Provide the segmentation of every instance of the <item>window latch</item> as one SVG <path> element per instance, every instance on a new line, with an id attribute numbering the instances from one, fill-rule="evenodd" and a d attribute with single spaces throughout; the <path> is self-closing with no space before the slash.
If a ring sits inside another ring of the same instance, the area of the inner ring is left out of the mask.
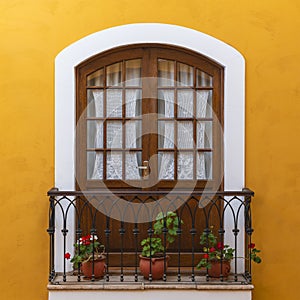
<path id="1" fill-rule="evenodd" d="M 149 161 L 143 161 L 143 165 L 141 166 L 137 166 L 137 168 L 143 171 L 143 177 L 148 176 L 149 174 Z"/>

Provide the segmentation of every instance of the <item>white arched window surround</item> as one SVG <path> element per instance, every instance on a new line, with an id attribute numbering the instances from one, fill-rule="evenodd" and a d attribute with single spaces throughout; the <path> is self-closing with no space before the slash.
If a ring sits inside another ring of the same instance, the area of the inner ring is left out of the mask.
<path id="1" fill-rule="evenodd" d="M 234 48 L 215 38 L 195 30 L 174 25 L 151 23 L 139 23 L 119 26 L 100 31 L 83 38 L 70 45 L 58 54 L 55 61 L 55 186 L 61 190 L 74 190 L 75 186 L 75 129 L 76 125 L 75 76 L 75 67 L 85 60 L 104 51 L 121 46 L 136 44 L 154 43 L 172 45 L 189 49 L 199 53 L 215 61 L 224 67 L 224 190 L 241 190 L 244 186 L 244 131 L 245 65 L 243 56 Z"/>

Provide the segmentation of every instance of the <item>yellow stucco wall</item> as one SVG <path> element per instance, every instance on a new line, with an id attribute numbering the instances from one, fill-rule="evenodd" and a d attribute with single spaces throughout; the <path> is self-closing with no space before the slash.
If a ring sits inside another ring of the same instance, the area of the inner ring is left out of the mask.
<path id="1" fill-rule="evenodd" d="M 1 95 L 0 124 L 1 145 L 0 150 L 1 197 L 0 230 L 1 234 L 0 253 L 1 278 L 0 283 L 1 299 L 47 299 L 48 256 L 47 217 L 48 203 L 46 193 L 54 181 L 54 58 L 64 48 L 73 42 L 89 34 L 110 27 L 124 24 L 142 22 L 155 22 L 175 24 L 192 28 L 213 36 L 233 46 L 243 54 L 247 63 L 246 80 L 246 184 L 256 192 L 253 205 L 254 224 L 256 229 L 254 239 L 263 251 L 263 264 L 254 267 L 255 300 L 268 299 L 295 299 L 299 293 L 297 280 L 300 262 L 298 253 L 300 246 L 299 232 L 300 190 L 299 130 L 300 88 L 300 43 L 298 38 L 300 25 L 300 2 L 296 0 L 281 1 L 277 0 L 188 0 L 184 1 L 170 0 L 150 0 L 146 1 L 132 0 L 86 1 L 74 0 L 0 0 L 0 91 Z"/>

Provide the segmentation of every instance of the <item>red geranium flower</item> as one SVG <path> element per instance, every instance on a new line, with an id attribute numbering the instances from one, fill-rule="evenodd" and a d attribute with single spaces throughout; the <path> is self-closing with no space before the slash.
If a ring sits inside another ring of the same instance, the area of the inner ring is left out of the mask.
<path id="1" fill-rule="evenodd" d="M 252 249 L 255 248 L 255 244 L 254 243 L 250 243 L 248 246 L 248 248 Z"/>
<path id="2" fill-rule="evenodd" d="M 82 237 L 82 244 L 85 245 L 90 245 L 90 240 L 91 236 L 89 235 Z"/>
<path id="3" fill-rule="evenodd" d="M 209 250 L 210 253 L 211 251 L 211 253 L 217 250 L 213 247 L 212 246 Z"/>
<path id="4" fill-rule="evenodd" d="M 222 242 L 218 242 L 217 244 L 217 248 L 220 250 L 223 250 L 224 248 L 224 244 Z"/>
<path id="5" fill-rule="evenodd" d="M 203 253 L 203 258 L 206 259 L 210 258 L 209 257 L 209 256 L 206 252 L 204 255 Z"/>
<path id="6" fill-rule="evenodd" d="M 64 258 L 66 259 L 70 259 L 71 256 L 70 253 L 66 252 L 68 253 L 65 253 Z"/>

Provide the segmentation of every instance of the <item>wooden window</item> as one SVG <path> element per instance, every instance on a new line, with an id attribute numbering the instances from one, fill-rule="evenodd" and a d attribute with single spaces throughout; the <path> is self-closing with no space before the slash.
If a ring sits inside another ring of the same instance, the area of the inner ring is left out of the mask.
<path id="1" fill-rule="evenodd" d="M 128 188 L 161 189 L 194 187 L 199 190 L 208 187 L 218 187 L 221 181 L 223 165 L 222 156 L 223 92 L 223 67 L 194 52 L 175 47 L 148 44 L 123 47 L 102 53 L 84 62 L 77 67 L 77 152 L 76 177 L 79 188 L 84 189 L 100 188 L 104 185 L 109 188 Z"/>

